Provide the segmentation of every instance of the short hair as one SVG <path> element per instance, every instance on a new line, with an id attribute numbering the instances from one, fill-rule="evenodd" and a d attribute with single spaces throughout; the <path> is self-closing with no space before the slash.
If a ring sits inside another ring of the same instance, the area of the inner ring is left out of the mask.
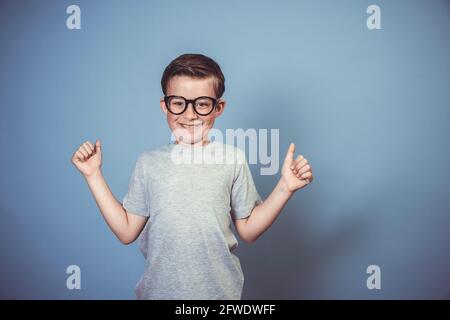
<path id="1" fill-rule="evenodd" d="M 171 62 L 164 70 L 161 81 L 162 90 L 165 96 L 167 93 L 167 87 L 169 82 L 174 76 L 183 75 L 201 79 L 207 78 L 212 76 L 214 81 L 213 84 L 216 98 L 221 98 L 225 90 L 225 78 L 220 67 L 213 59 L 201 54 L 182 54 Z"/>

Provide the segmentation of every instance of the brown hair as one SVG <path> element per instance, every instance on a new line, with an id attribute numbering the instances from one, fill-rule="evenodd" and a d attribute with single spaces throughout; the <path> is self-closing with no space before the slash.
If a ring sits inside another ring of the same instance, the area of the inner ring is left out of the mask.
<path id="1" fill-rule="evenodd" d="M 214 90 L 217 98 L 221 98 L 225 90 L 225 79 L 219 65 L 212 59 L 201 54 L 183 54 L 175 59 L 166 67 L 162 76 L 161 83 L 163 93 L 166 96 L 167 86 L 172 77 L 179 75 L 183 75 L 203 79 L 212 76 L 214 79 Z"/>

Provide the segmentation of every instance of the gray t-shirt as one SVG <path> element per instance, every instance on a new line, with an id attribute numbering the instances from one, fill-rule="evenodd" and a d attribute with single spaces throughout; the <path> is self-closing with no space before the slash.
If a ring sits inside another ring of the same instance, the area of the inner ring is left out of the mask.
<path id="1" fill-rule="evenodd" d="M 239 244 L 231 229 L 232 219 L 240 219 L 248 217 L 254 207 L 263 201 L 256 189 L 243 151 L 235 147 L 217 142 L 211 142 L 204 146 L 193 147 L 188 145 L 170 143 L 151 151 L 144 151 L 139 157 L 130 180 L 128 193 L 123 200 L 123 207 L 129 212 L 149 218 L 139 238 L 140 248 L 146 260 L 146 269 L 136 286 L 135 291 L 138 299 L 219 299 L 241 300 L 244 278 L 239 259 L 233 252 Z"/>

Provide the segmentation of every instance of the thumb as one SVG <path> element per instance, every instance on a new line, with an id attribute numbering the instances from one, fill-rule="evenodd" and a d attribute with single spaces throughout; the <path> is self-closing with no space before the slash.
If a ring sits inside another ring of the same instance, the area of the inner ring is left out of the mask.
<path id="1" fill-rule="evenodd" d="M 295 145 L 294 143 L 290 143 L 285 159 L 285 163 L 291 164 L 294 159 Z"/>
<path id="2" fill-rule="evenodd" d="M 96 140 L 95 151 L 101 154 L 101 143 L 99 139 Z"/>

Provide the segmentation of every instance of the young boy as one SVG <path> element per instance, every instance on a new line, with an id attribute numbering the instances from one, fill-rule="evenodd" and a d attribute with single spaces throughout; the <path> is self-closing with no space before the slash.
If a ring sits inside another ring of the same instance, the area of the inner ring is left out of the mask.
<path id="1" fill-rule="evenodd" d="M 290 145 L 281 170 L 281 176 L 272 193 L 263 202 L 256 189 L 244 153 L 233 146 L 209 141 L 208 133 L 224 110 L 227 102 L 222 98 L 225 88 L 225 80 L 219 65 L 213 60 L 201 54 L 183 54 L 166 66 L 161 82 L 164 95 L 159 102 L 176 142 L 164 145 L 156 150 L 143 152 L 139 157 L 130 180 L 128 192 L 121 203 L 117 201 L 108 186 L 101 172 L 102 156 L 100 141 L 83 143 L 73 155 L 72 162 L 84 176 L 103 216 L 110 228 L 122 243 L 128 244 L 140 237 L 140 248 L 146 259 L 146 270 L 136 286 L 135 291 L 138 299 L 241 299 L 244 278 L 239 259 L 233 252 L 238 243 L 230 227 L 233 221 L 238 234 L 245 242 L 252 243 L 270 227 L 294 192 L 313 180 L 312 170 L 306 159 L 301 155 L 294 159 L 294 143 Z M 198 151 L 212 159 L 227 159 L 227 161 L 200 162 L 176 161 L 176 148 L 189 152 Z"/>

